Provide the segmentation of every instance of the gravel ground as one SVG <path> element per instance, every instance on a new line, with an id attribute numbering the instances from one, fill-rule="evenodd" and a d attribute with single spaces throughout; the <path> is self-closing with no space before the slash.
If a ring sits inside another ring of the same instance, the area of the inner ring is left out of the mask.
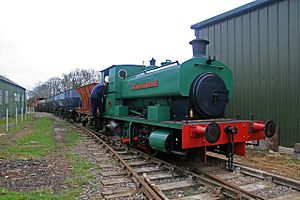
<path id="1" fill-rule="evenodd" d="M 293 156 L 276 152 L 270 151 L 248 150 L 247 151 L 246 157 L 237 157 L 236 161 L 239 163 L 244 164 L 244 165 L 256 168 L 263 170 L 269 171 L 276 174 L 298 180 L 300 180 L 300 160 L 294 160 Z"/>
<path id="2" fill-rule="evenodd" d="M 63 155 L 66 150 L 64 147 L 64 138 L 67 130 L 60 125 L 59 121 L 61 119 L 46 113 L 36 113 L 37 117 L 41 117 L 46 116 L 54 119 L 54 127 L 55 149 L 54 153 L 38 160 L 34 159 L 22 160 L 12 160 L 0 159 L 0 187 L 4 187 L 13 191 L 34 191 L 38 189 L 49 189 L 55 192 L 55 194 L 59 194 L 64 190 L 70 187 L 69 185 L 65 184 L 65 179 L 69 172 L 69 166 Z M 101 191 L 102 187 L 101 182 L 100 167 L 90 169 L 91 176 L 95 178 L 90 179 L 86 185 L 82 186 L 83 191 L 77 199 L 101 199 Z M 102 151 L 98 144 L 87 138 L 84 138 L 72 149 L 67 150 L 76 154 L 80 157 L 92 163 L 99 164 L 101 159 L 95 159 L 93 153 L 97 153 Z M 7 137 L 7 141 L 1 141 L 7 145 L 14 144 L 18 139 L 27 134 L 30 129 L 31 124 L 27 124 L 29 125 L 13 136 L 15 137 Z M 109 157 L 109 154 L 103 154 Z M 104 162 L 108 164 L 110 162 L 106 161 Z"/>
<path id="3" fill-rule="evenodd" d="M 88 184 L 83 187 L 83 191 L 80 195 L 80 199 L 86 200 L 99 199 L 101 198 L 101 194 L 100 189 L 102 187 L 100 183 L 101 179 L 100 171 L 97 169 L 91 169 L 91 175 L 96 178 L 88 181 Z"/>
<path id="4" fill-rule="evenodd" d="M 241 186 L 254 183 L 257 182 L 261 181 L 260 180 L 256 178 L 249 176 L 245 176 L 241 175 L 241 176 L 234 178 L 228 179 L 225 181 L 229 181 L 227 182 L 232 183 L 236 185 Z"/>
<path id="5" fill-rule="evenodd" d="M 287 187 L 283 186 L 277 186 L 274 188 L 275 187 L 269 188 L 268 188 L 261 190 L 254 191 L 253 193 L 262 197 L 266 199 L 277 198 L 275 197 L 283 196 L 289 194 L 290 194 L 295 191 Z"/>
<path id="6" fill-rule="evenodd" d="M 67 162 L 63 159 L 62 154 L 62 149 L 64 133 L 65 130 L 58 126 L 57 121 L 55 121 L 54 126 L 54 134 L 56 149 L 55 153 L 47 156 L 42 159 L 12 160 L 0 159 L 0 187 L 4 187 L 10 190 L 15 191 L 27 191 L 41 189 L 51 189 L 57 194 L 68 187 L 64 182 L 68 169 Z M 18 139 L 26 135 L 29 131 L 32 123 L 28 123 L 24 129 L 20 131 L 13 135 L 9 135 L 3 142 L 2 140 L 3 146 L 9 145 L 13 145 Z M 44 114 L 43 116 L 49 116 L 51 115 Z"/>
<path id="7" fill-rule="evenodd" d="M 169 191 L 164 192 L 166 196 L 170 199 L 177 198 L 179 198 L 196 194 L 203 193 L 207 193 L 211 191 L 209 188 L 202 186 L 195 186 L 191 187 L 188 187 L 184 189 L 169 190 Z"/>
<path id="8" fill-rule="evenodd" d="M 60 126 L 58 122 L 59 118 L 54 117 L 55 121 L 54 126 L 54 133 L 56 148 L 55 153 L 39 160 L 34 159 L 22 160 L 10 160 L 0 159 L 0 187 L 4 187 L 14 191 L 26 191 L 40 189 L 44 188 L 53 190 L 57 194 L 70 187 L 64 183 L 65 179 L 69 172 L 68 164 L 63 156 L 63 146 L 66 129 Z M 102 177 L 100 172 L 116 170 L 121 172 L 122 170 L 112 158 L 111 160 L 111 155 L 107 153 L 95 142 L 88 138 L 84 137 L 71 151 L 87 161 L 99 165 L 100 168 L 91 168 L 91 174 L 94 178 L 89 180 L 87 184 L 83 186 L 83 191 L 80 195 L 79 199 L 96 199 L 101 198 L 101 191 L 110 190 L 122 190 L 135 188 L 134 182 L 128 183 L 123 183 L 105 187 L 101 184 L 101 180 L 107 180 L 113 177 Z M 235 159 L 239 163 L 293 178 L 300 180 L 300 167 L 299 162 L 294 160 L 289 156 L 280 154 L 275 152 L 248 150 L 246 158 L 238 157 Z M 276 187 L 255 191 L 255 194 L 261 195 L 267 199 L 285 195 L 294 191 L 284 186 L 276 186 Z M 201 192 L 209 192 L 209 188 L 198 186 L 196 187 L 190 187 L 183 190 L 175 190 L 167 191 L 168 198 L 176 198 L 194 194 Z M 245 185 L 258 181 L 254 178 L 248 176 L 229 179 L 229 181 L 238 185 Z M 15 135 L 15 138 L 10 138 L 9 143 L 12 143 L 24 135 L 28 132 L 28 127 Z M 160 184 L 174 181 L 174 179 L 155 180 L 155 184 Z M 142 193 L 134 196 L 123 199 L 146 199 Z M 102 164 L 112 164 L 113 167 L 101 169 Z M 187 164 L 186 160 L 182 160 L 183 163 Z M 137 161 L 140 159 L 132 159 L 132 161 Z M 153 166 L 152 163 L 146 166 Z M 120 178 L 125 176 L 115 176 Z"/>
<path id="9" fill-rule="evenodd" d="M 140 193 L 141 194 L 137 194 L 129 197 L 119 198 L 115 199 L 117 200 L 148 200 L 148 199 L 144 194 Z"/>
<path id="10" fill-rule="evenodd" d="M 105 152 L 105 150 L 101 149 L 97 143 L 92 141 L 86 138 L 85 141 L 82 141 L 77 144 L 74 150 L 76 154 L 92 163 L 98 164 L 101 169 L 101 164 L 112 164 L 114 167 L 105 168 L 98 170 L 93 170 L 93 174 L 96 178 L 95 180 L 91 180 L 89 184 L 85 188 L 81 195 L 81 199 L 92 199 L 101 197 L 101 192 L 107 191 L 111 191 L 124 190 L 136 188 L 135 183 L 132 182 L 128 183 L 123 183 L 106 186 L 103 186 L 101 183 L 102 180 L 109 180 L 113 178 L 121 178 L 127 176 L 118 176 L 102 177 L 100 172 L 111 171 L 116 171 L 123 172 L 122 168 L 117 164 L 115 160 L 111 159 L 111 155 Z M 132 197 L 120 198 L 123 199 L 146 199 L 143 194 L 138 194 Z M 98 152 L 102 156 L 95 157 Z"/>
<path id="11" fill-rule="evenodd" d="M 64 188 L 63 184 L 64 176 L 62 176 L 63 171 L 57 170 L 54 162 L 43 160 L 36 160 L 31 159 L 27 160 L 2 160 L 0 164 L 0 186 L 7 188 L 14 191 L 23 191 L 34 190 L 40 188 L 50 188 L 57 192 Z"/>
<path id="12" fill-rule="evenodd" d="M 101 197 L 101 191 L 100 191 L 102 187 L 101 180 L 101 176 L 100 172 L 102 172 L 98 169 L 91 169 L 92 174 L 95 178 L 89 181 L 87 186 L 85 184 L 83 191 L 80 195 L 80 199 L 87 199 L 85 200 L 92 199 L 96 199 Z M 99 162 L 94 158 L 93 154 L 88 146 L 93 145 L 97 146 L 96 145 L 98 144 L 94 142 L 88 142 L 90 143 L 85 142 L 82 140 L 83 141 L 79 141 L 75 148 L 73 149 L 74 153 L 78 155 L 88 161 L 95 164 Z M 101 152 L 101 149 L 97 150 L 99 149 L 94 148 L 96 152 Z"/>

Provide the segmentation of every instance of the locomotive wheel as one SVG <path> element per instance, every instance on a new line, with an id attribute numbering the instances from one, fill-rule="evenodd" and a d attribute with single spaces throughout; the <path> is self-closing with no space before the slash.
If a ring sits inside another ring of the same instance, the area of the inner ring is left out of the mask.
<path id="1" fill-rule="evenodd" d="M 156 157 L 157 156 L 159 152 L 155 150 L 151 149 L 150 150 L 149 154 L 154 157 Z"/>

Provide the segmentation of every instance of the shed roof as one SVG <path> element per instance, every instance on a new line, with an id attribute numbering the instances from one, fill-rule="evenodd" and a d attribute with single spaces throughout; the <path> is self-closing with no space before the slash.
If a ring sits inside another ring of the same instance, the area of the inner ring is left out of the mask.
<path id="1" fill-rule="evenodd" d="M 214 24 L 239 15 L 244 14 L 251 11 L 256 9 L 261 8 L 269 4 L 270 4 L 283 0 L 257 0 L 250 3 L 244 5 L 240 7 L 233 9 L 229 11 L 216 16 L 200 22 L 192 25 L 191 28 L 197 30 L 204 28 L 212 24 Z"/>
<path id="2" fill-rule="evenodd" d="M 16 86 L 25 89 L 23 90 L 27 90 L 25 88 L 16 83 L 9 79 L 5 77 L 0 75 L 0 80 L 1 80 L 8 83 Z"/>

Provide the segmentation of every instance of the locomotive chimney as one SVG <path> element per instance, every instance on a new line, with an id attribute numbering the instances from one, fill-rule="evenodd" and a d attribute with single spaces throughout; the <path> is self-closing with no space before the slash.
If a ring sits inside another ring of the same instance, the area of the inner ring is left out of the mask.
<path id="1" fill-rule="evenodd" d="M 153 58 L 149 61 L 151 66 L 155 66 L 156 60 Z"/>
<path id="2" fill-rule="evenodd" d="M 192 45 L 193 53 L 193 57 L 195 58 L 200 57 L 204 57 L 206 52 L 206 45 L 210 44 L 208 43 L 210 42 L 204 39 L 203 39 L 198 38 L 193 40 L 188 43 Z"/>

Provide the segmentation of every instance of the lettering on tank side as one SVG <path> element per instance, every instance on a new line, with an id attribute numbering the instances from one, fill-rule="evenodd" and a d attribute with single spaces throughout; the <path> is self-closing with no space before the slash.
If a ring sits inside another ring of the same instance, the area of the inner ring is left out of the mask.
<path id="1" fill-rule="evenodd" d="M 158 87 L 158 80 L 153 80 L 155 81 L 151 81 L 143 83 L 135 84 L 131 86 L 131 90 L 136 90 L 150 88 L 154 87 Z"/>

